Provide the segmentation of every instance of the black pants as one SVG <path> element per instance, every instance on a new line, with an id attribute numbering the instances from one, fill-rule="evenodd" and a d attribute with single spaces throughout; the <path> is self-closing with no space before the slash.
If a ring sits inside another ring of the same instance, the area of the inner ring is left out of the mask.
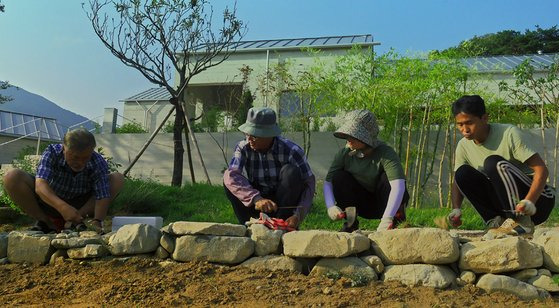
<path id="1" fill-rule="evenodd" d="M 484 162 L 484 173 L 483 173 L 468 165 L 464 165 L 458 168 L 455 173 L 455 182 L 464 196 L 469 200 L 485 222 L 497 216 L 508 218 L 514 217 L 514 210 L 516 205 L 529 191 L 532 179 L 526 175 L 514 165 L 498 155 L 490 155 Z M 553 188 L 547 185 L 535 204 L 537 210 L 535 215 L 531 216 L 532 221 L 536 224 L 543 223 L 549 216 L 554 206 L 555 198 L 555 193 Z"/>
<path id="2" fill-rule="evenodd" d="M 268 216 L 277 218 L 286 219 L 292 216 L 296 209 L 295 207 L 299 205 L 300 198 L 304 188 L 304 183 L 301 176 L 300 170 L 296 167 L 290 164 L 286 164 L 280 169 L 278 186 L 275 191 L 260 195 L 264 198 L 274 201 L 278 205 L 278 210 L 274 213 L 267 213 Z M 235 214 L 240 224 L 243 224 L 251 218 L 258 218 L 260 214 L 260 211 L 256 210 L 253 204 L 251 207 L 247 207 L 236 197 L 230 192 L 228 188 L 224 185 L 226 195 L 231 203 Z M 261 191 L 258 186 L 253 188 Z"/>
<path id="3" fill-rule="evenodd" d="M 347 207 L 356 207 L 359 216 L 369 219 L 377 219 L 381 218 L 386 208 L 391 188 L 389 181 L 385 172 L 382 172 L 374 192 L 371 192 L 366 189 L 348 172 L 344 170 L 340 170 L 335 172 L 332 179 L 333 191 L 336 202 L 339 207 L 343 209 Z M 401 221 L 405 220 L 405 209 L 409 199 L 409 195 L 406 188 L 399 208 L 395 217 L 396 220 Z"/>

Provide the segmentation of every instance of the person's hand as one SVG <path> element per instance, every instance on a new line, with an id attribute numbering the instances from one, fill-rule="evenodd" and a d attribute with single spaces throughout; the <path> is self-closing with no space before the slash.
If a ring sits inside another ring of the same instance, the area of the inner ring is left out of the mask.
<path id="1" fill-rule="evenodd" d="M 456 208 L 454 208 L 448 216 L 448 219 L 451 226 L 455 228 L 456 228 L 463 224 L 462 223 L 461 218 L 462 214 L 460 209 Z"/>
<path id="2" fill-rule="evenodd" d="M 90 220 L 90 225 L 93 230 L 99 234 L 103 234 L 104 233 L 103 226 L 101 221 L 97 219 L 94 219 Z"/>
<path id="3" fill-rule="evenodd" d="M 515 208 L 515 211 L 516 215 L 522 215 L 531 216 L 535 214 L 536 212 L 536 208 L 533 202 L 529 201 L 531 200 L 524 199 L 524 200 L 519 201 Z"/>
<path id="4" fill-rule="evenodd" d="M 277 210 L 277 206 L 276 203 L 269 199 L 261 199 L 255 202 L 255 209 L 262 212 L 267 213 L 272 213 L 276 211 Z"/>
<path id="5" fill-rule="evenodd" d="M 377 231 L 383 231 L 393 229 L 394 226 L 392 217 L 382 217 L 380 221 L 380 223 L 377 228 Z"/>
<path id="6" fill-rule="evenodd" d="M 344 218 L 344 212 L 337 206 L 332 206 L 327 209 L 328 215 L 329 216 L 331 220 L 336 221 L 334 220 L 339 220 L 343 218 Z"/>
<path id="7" fill-rule="evenodd" d="M 299 217 L 298 219 L 297 215 L 292 215 L 294 216 L 290 216 L 286 221 L 289 227 L 296 228 L 298 227 L 299 223 Z"/>
<path id="8" fill-rule="evenodd" d="M 71 222 L 75 224 L 81 223 L 83 220 L 83 218 L 79 213 L 77 209 L 69 205 L 66 205 L 60 212 L 60 213 L 66 222 Z"/>

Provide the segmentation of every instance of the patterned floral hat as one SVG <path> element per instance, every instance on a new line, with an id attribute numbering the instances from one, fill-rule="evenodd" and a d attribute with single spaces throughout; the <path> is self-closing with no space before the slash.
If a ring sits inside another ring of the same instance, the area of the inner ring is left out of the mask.
<path id="1" fill-rule="evenodd" d="M 373 148 L 379 145 L 380 142 L 377 138 L 379 131 L 379 127 L 376 118 L 373 113 L 367 110 L 353 110 L 346 114 L 342 125 L 334 134 L 335 137 L 343 139 L 347 139 L 349 137 L 355 138 Z"/>

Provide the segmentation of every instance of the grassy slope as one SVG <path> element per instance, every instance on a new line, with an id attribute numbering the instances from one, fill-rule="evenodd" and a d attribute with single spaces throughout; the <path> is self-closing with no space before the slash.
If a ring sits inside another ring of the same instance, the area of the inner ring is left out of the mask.
<path id="1" fill-rule="evenodd" d="M 200 184 L 188 185 L 180 188 L 162 185 L 154 182 L 135 180 L 128 180 L 123 190 L 117 199 L 111 211 L 111 215 L 137 215 L 162 216 L 165 224 L 175 221 L 199 221 L 227 223 L 237 223 L 232 209 L 223 191 L 223 187 Z M 311 212 L 302 224 L 300 229 L 318 229 L 337 230 L 341 228 L 342 222 L 332 222 L 327 216 L 321 189 L 318 189 Z M 431 208 L 418 209 L 410 208 L 407 210 L 408 226 L 417 226 L 434 227 L 433 218 L 445 216 L 449 213 L 449 209 Z M 463 224 L 461 229 L 483 229 L 483 221 L 471 206 L 465 206 L 463 210 Z M 375 230 L 379 220 L 372 220 L 360 219 L 360 229 Z M 545 225 L 559 225 L 559 210 L 556 206 Z"/>

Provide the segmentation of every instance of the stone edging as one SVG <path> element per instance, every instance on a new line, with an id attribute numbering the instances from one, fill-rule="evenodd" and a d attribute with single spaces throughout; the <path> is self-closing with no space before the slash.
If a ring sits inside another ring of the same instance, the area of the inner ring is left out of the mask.
<path id="1" fill-rule="evenodd" d="M 550 296 L 550 292 L 559 292 L 559 285 L 552 280 L 553 273 L 559 273 L 559 228 L 537 229 L 532 240 L 516 237 L 487 238 L 479 236 L 480 231 L 449 231 L 431 228 L 411 228 L 377 232 L 364 232 L 344 233 L 318 230 L 298 231 L 286 233 L 257 224 L 247 227 L 241 225 L 193 222 L 176 222 L 159 229 L 146 224 L 125 225 L 117 231 L 101 236 L 91 231 L 54 234 L 26 231 L 14 231 L 10 233 L 0 233 L 0 264 L 11 263 L 29 263 L 40 264 L 55 263 L 59 258 L 90 259 L 147 254 L 162 259 L 169 258 L 176 261 L 203 261 L 270 270 L 286 270 L 313 275 L 337 274 L 368 281 L 399 281 L 407 285 L 423 285 L 441 289 L 472 284 L 488 292 L 501 291 L 515 294 L 525 300 Z"/>

